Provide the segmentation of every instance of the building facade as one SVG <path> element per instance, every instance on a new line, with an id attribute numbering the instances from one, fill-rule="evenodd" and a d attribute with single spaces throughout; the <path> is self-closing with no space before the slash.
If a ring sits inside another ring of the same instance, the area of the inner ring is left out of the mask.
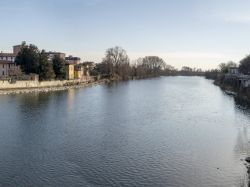
<path id="1" fill-rule="evenodd" d="M 231 74 L 239 74 L 239 68 L 235 67 L 231 67 L 228 69 L 228 73 Z"/>
<path id="2" fill-rule="evenodd" d="M 14 62 L 5 60 L 0 60 L 0 77 L 3 78 L 10 76 L 14 76 L 19 69 L 18 66 L 16 66 Z"/>
<path id="3" fill-rule="evenodd" d="M 77 79 L 82 79 L 82 78 L 84 75 L 84 67 L 80 64 L 76 65 L 74 65 L 74 78 Z"/>
<path id="4" fill-rule="evenodd" d="M 13 52 L 11 53 L 5 53 L 1 52 L 0 55 L 0 77 L 3 78 L 15 75 L 15 73 L 20 69 L 16 66 L 15 62 L 15 59 L 21 49 L 21 45 L 15 45 L 17 46 L 13 46 Z"/>
<path id="5" fill-rule="evenodd" d="M 74 65 L 72 64 L 66 64 L 66 79 L 68 80 L 70 80 L 74 79 Z"/>

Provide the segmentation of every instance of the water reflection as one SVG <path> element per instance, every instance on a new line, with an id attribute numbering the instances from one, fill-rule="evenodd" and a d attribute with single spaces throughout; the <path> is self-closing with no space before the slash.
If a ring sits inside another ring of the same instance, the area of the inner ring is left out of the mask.
<path id="1" fill-rule="evenodd" d="M 76 90 L 74 89 L 69 89 L 67 92 L 67 108 L 68 112 L 73 112 L 71 111 L 75 110 L 74 103 L 75 105 L 75 94 Z"/>

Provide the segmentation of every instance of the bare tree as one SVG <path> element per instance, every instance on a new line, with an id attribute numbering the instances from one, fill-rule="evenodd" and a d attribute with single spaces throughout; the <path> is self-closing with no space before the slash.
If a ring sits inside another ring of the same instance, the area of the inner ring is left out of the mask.
<path id="1" fill-rule="evenodd" d="M 153 74 L 156 75 L 160 73 L 160 72 L 166 68 L 166 64 L 163 59 L 162 59 L 157 56 L 147 56 L 143 58 L 143 63 L 142 65 L 147 69 L 147 73 L 149 74 Z"/>
<path id="2" fill-rule="evenodd" d="M 123 77 L 128 76 L 129 72 L 129 58 L 126 52 L 123 48 L 119 47 L 113 47 L 115 48 L 111 48 L 107 49 L 105 58 L 104 58 L 102 63 L 107 67 L 109 73 L 113 75 L 111 76 L 119 76 Z"/>

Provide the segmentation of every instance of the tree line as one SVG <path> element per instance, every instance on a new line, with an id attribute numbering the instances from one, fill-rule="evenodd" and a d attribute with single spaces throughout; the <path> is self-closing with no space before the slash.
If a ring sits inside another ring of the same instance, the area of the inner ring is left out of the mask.
<path id="1" fill-rule="evenodd" d="M 127 53 L 123 48 L 115 46 L 117 47 L 110 48 L 106 50 L 105 55 L 101 62 L 96 64 L 95 68 L 90 69 L 90 75 L 95 76 L 99 76 L 114 79 L 120 79 L 124 80 L 136 78 L 143 78 L 159 76 L 164 75 L 204 75 L 204 72 L 200 69 L 192 68 L 185 66 L 179 71 L 172 66 L 167 64 L 163 59 L 157 56 L 146 56 L 138 59 L 131 62 Z M 57 79 L 61 80 L 66 78 L 66 64 L 65 59 L 60 58 L 59 56 L 55 55 L 51 62 L 50 60 L 49 62 L 48 55 L 45 50 L 39 50 L 38 47 L 32 44 L 28 45 L 25 43 L 23 43 L 21 49 L 16 58 L 15 63 L 21 67 L 21 71 L 25 74 L 38 74 L 40 80 L 50 80 Z"/>
<path id="2" fill-rule="evenodd" d="M 132 78 L 143 78 L 159 76 L 179 75 L 190 76 L 204 76 L 204 72 L 200 69 L 192 68 L 184 65 L 180 71 L 174 67 L 170 65 L 166 64 L 166 62 L 161 58 L 157 56 L 147 56 L 139 58 L 131 63 L 129 58 L 126 52 L 123 48 L 119 47 L 113 47 L 115 48 L 110 48 L 106 50 L 106 54 L 101 63 L 98 63 L 93 71 L 93 75 L 108 75 L 113 78 L 119 78 L 124 80 Z"/>
<path id="3" fill-rule="evenodd" d="M 143 78 L 151 76 L 157 76 L 166 74 L 170 74 L 177 71 L 173 66 L 167 65 L 163 59 L 157 56 L 147 56 L 143 58 L 137 59 L 132 65 L 126 51 L 120 47 L 114 47 L 106 50 L 105 56 L 102 60 L 101 63 L 97 63 L 95 68 L 90 71 L 91 75 L 98 75 L 107 76 L 111 78 L 124 80 L 136 77 L 139 78 Z M 26 43 L 22 43 L 21 49 L 16 58 L 15 63 L 20 66 L 21 70 L 24 74 L 38 74 L 40 80 L 65 79 L 66 72 L 66 64 L 65 60 L 55 55 L 51 62 L 48 58 L 48 55 L 45 50 L 39 50 L 38 47 L 32 44 L 26 46 Z"/>
<path id="4" fill-rule="evenodd" d="M 115 48 L 110 48 L 106 50 L 106 54 L 101 63 L 96 64 L 96 65 L 95 69 L 91 72 L 95 75 L 97 74 L 102 75 L 107 75 L 111 77 L 111 78 L 127 80 L 126 79 L 153 77 L 156 76 L 165 75 L 169 75 L 174 74 L 177 70 L 173 67 L 167 64 L 166 63 L 163 59 L 157 56 L 148 56 L 141 58 L 139 58 L 132 63 L 131 63 L 126 51 L 123 48 L 119 47 L 113 47 Z"/>
<path id="5" fill-rule="evenodd" d="M 238 64 L 232 61 L 230 61 L 226 63 L 221 63 L 219 64 L 217 69 L 213 69 L 205 72 L 205 74 L 206 78 L 213 79 L 223 78 L 223 75 L 228 73 L 230 68 L 234 67 L 238 67 L 239 71 L 239 73 L 246 75 L 250 75 L 250 55 L 247 55 L 246 57 L 241 60 L 240 60 Z"/>
<path id="6" fill-rule="evenodd" d="M 206 78 L 211 79 L 213 79 L 215 84 L 221 87 L 222 89 L 232 91 L 236 93 L 237 93 L 237 95 L 236 99 L 242 103 L 240 104 L 244 103 L 245 104 L 250 102 L 250 87 L 248 86 L 243 86 L 242 82 L 238 78 L 230 77 L 229 78 L 225 75 L 230 72 L 229 71 L 230 68 L 238 67 L 238 70 L 240 74 L 246 75 L 250 75 L 250 55 L 246 56 L 246 57 L 239 61 L 239 64 L 236 63 L 231 61 L 224 63 L 219 64 L 218 68 L 213 70 L 207 71 L 205 74 Z"/>

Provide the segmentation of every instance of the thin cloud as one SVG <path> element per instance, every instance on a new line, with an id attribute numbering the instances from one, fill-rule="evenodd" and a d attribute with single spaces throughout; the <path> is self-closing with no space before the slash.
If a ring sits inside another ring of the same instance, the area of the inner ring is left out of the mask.
<path id="1" fill-rule="evenodd" d="M 199 58 L 197 59 L 202 58 L 212 59 L 223 58 L 227 58 L 227 56 L 223 54 L 216 53 L 212 53 L 198 52 L 178 52 L 174 53 L 167 53 L 166 55 L 171 58 L 183 58 L 185 59 L 190 58 L 194 59 L 195 58 Z"/>
<path id="2" fill-rule="evenodd" d="M 228 22 L 239 23 L 250 23 L 250 15 L 235 15 L 231 16 L 228 16 L 223 19 Z"/>
<path id="3" fill-rule="evenodd" d="M 179 52 L 163 53 L 159 53 L 155 52 L 157 53 L 132 53 L 131 56 L 136 57 L 136 56 L 139 57 L 155 55 L 159 56 L 163 58 L 170 58 L 187 59 L 200 59 L 204 58 L 209 59 L 215 59 L 228 58 L 228 56 L 224 54 L 217 53 L 201 52 Z"/>

